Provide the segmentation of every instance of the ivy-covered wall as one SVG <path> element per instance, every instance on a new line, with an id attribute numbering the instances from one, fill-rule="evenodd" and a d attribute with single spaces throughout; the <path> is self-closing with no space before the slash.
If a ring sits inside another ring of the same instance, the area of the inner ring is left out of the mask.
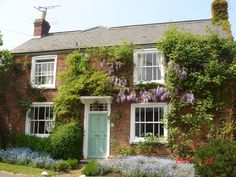
<path id="1" fill-rule="evenodd" d="M 233 39 L 231 28 L 231 26 L 228 19 L 229 18 L 228 11 L 228 4 L 227 0 L 213 0 L 211 7 L 212 13 L 212 20 L 213 24 L 219 25 L 225 30 L 227 34 L 229 39 Z"/>
<path id="2" fill-rule="evenodd" d="M 235 130 L 235 119 L 233 116 L 232 112 L 234 108 L 236 81 L 236 45 L 232 40 L 220 38 L 214 34 L 207 36 L 194 35 L 187 32 L 180 32 L 173 28 L 168 31 L 158 43 L 157 46 L 164 54 L 165 58 L 166 78 L 166 86 L 169 91 L 170 97 L 170 108 L 167 116 L 168 122 L 169 137 L 175 153 L 180 155 L 189 154 L 198 146 L 213 139 L 220 138 L 227 138 L 232 139 L 233 133 Z"/>

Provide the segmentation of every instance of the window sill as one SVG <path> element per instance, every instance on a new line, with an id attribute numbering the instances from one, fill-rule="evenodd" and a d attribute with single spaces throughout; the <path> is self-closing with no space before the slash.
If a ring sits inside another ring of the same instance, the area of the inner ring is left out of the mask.
<path id="1" fill-rule="evenodd" d="M 138 138 L 136 139 L 132 140 L 131 139 L 130 144 L 137 144 L 141 142 L 145 142 L 144 138 Z M 162 144 L 167 144 L 168 142 L 167 138 L 163 138 L 158 141 L 156 142 L 146 142 L 149 143 Z"/>
<path id="2" fill-rule="evenodd" d="M 32 85 L 31 84 L 32 88 L 39 89 L 56 89 L 56 86 L 54 85 Z"/>
<path id="3" fill-rule="evenodd" d="M 145 84 L 149 84 L 153 83 L 164 84 L 164 80 L 153 80 L 149 81 L 134 81 L 134 83 L 133 81 L 134 85 Z"/>
<path id="4" fill-rule="evenodd" d="M 43 138 L 49 137 L 51 134 L 32 134 L 26 133 L 26 135 L 34 136 L 38 137 Z"/>

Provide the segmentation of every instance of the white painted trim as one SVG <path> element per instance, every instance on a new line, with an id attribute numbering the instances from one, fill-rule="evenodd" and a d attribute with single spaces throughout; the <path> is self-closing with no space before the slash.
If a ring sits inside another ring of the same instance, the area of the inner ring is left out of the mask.
<path id="1" fill-rule="evenodd" d="M 145 138 L 135 138 L 135 128 L 134 124 L 135 120 L 135 108 L 138 107 L 164 107 L 164 119 L 168 109 L 168 107 L 167 103 L 159 102 L 157 103 L 135 103 L 131 104 L 131 108 L 130 112 L 131 110 L 130 125 L 130 144 L 137 143 L 145 140 L 143 139 Z M 164 125 L 164 137 L 167 142 L 168 131 L 167 130 L 167 126 L 165 125 L 165 121 L 163 121 Z"/>
<path id="2" fill-rule="evenodd" d="M 56 87 L 56 80 L 57 64 L 57 55 L 43 55 L 41 56 L 36 56 L 32 57 L 31 68 L 31 84 L 33 88 L 40 88 L 51 89 L 55 89 Z M 55 64 L 54 67 L 54 77 L 53 84 L 49 84 L 35 85 L 34 82 L 35 65 L 37 60 L 48 60 L 50 59 L 54 59 Z"/>
<path id="3" fill-rule="evenodd" d="M 88 157 L 88 133 L 89 129 L 88 125 L 89 113 L 107 113 L 108 117 L 110 116 L 111 112 L 111 105 L 112 97 L 110 96 L 84 96 L 80 97 L 81 101 L 84 105 L 84 127 L 83 150 L 83 155 L 86 160 Z M 90 111 L 90 104 L 96 102 L 94 101 L 99 101 L 99 103 L 106 103 L 108 104 L 107 111 Z M 107 123 L 107 153 L 105 158 L 107 159 L 109 157 L 110 149 L 110 121 L 108 118 Z"/>
<path id="4" fill-rule="evenodd" d="M 33 135 L 39 137 L 47 137 L 51 134 L 30 134 L 30 130 L 29 119 L 28 115 L 31 108 L 26 112 L 25 127 L 25 134 L 29 135 Z M 30 105 L 33 106 L 37 106 L 41 107 L 45 106 L 49 106 L 53 105 L 53 102 L 34 102 Z M 54 114 L 53 113 L 53 118 L 55 122 L 55 118 L 56 118 Z"/>
<path id="5" fill-rule="evenodd" d="M 97 101 L 100 103 L 106 103 L 111 104 L 113 98 L 111 97 L 113 96 L 81 96 L 80 99 L 83 104 L 85 104 L 89 103 L 89 104 L 93 103 Z"/>
<path id="6" fill-rule="evenodd" d="M 156 52 L 161 54 L 161 52 L 156 48 L 148 48 L 146 49 L 140 49 L 134 50 L 133 57 L 134 68 L 133 75 L 133 82 L 136 86 L 138 84 L 142 84 L 157 83 L 164 84 L 164 69 L 163 65 L 164 57 L 163 55 L 160 55 L 160 57 L 162 64 L 160 65 L 161 71 L 161 80 L 157 80 L 145 81 L 137 81 L 137 70 L 135 65 L 137 64 L 137 56 L 140 52 L 141 54 L 144 53 L 151 53 Z"/>

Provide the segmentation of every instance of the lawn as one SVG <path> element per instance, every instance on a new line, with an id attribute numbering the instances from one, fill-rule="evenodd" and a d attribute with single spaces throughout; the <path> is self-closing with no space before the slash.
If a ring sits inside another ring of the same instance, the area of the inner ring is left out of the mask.
<path id="1" fill-rule="evenodd" d="M 47 171 L 49 174 L 50 175 L 55 175 L 58 173 L 53 171 L 41 169 L 27 166 L 20 165 L 16 165 L 4 163 L 0 163 L 0 172 L 1 170 L 14 173 L 19 174 L 25 174 L 29 175 L 40 176 L 43 171 Z"/>

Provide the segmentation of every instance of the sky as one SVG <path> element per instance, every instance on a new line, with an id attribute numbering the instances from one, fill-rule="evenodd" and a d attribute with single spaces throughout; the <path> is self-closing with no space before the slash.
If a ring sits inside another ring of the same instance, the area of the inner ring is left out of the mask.
<path id="1" fill-rule="evenodd" d="M 50 32 L 70 31 L 77 30 L 83 30 L 97 26 L 119 26 L 139 24 L 156 23 L 175 21 L 193 20 L 200 19 L 207 19 L 211 18 L 211 6 L 212 0 L 0 0 L 0 30 L 3 37 L 3 44 L 0 48 L 10 50 L 16 47 L 30 39 L 33 38 L 33 24 L 34 20 L 41 17 L 41 13 L 33 7 L 44 6 L 49 6 L 60 5 L 60 7 L 56 7 L 53 9 L 49 9 L 47 13 L 46 20 L 50 23 L 51 27 Z M 228 0 L 229 6 L 229 18 L 234 37 L 236 37 L 236 0 Z"/>

